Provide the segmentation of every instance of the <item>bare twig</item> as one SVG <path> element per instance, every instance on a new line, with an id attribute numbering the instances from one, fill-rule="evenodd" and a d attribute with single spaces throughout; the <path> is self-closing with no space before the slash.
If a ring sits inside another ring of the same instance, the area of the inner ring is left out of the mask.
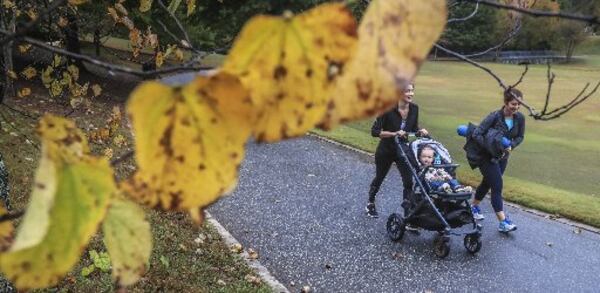
<path id="1" fill-rule="evenodd" d="M 448 19 L 447 22 L 448 24 L 456 22 L 463 22 L 468 20 L 472 18 L 477 14 L 479 6 L 479 3 L 476 3 L 476 5 L 472 13 L 465 17 L 461 18 L 456 18 Z"/>
<path id="2" fill-rule="evenodd" d="M 500 77 L 498 76 L 492 71 L 488 68 L 476 62 L 461 54 L 441 46 L 441 45 L 437 44 L 433 45 L 440 50 L 444 51 L 444 52 L 470 64 L 481 69 L 485 71 L 495 79 L 504 90 L 508 89 L 507 88 L 507 87 Z"/>
<path id="3" fill-rule="evenodd" d="M 70 57 L 74 59 L 85 61 L 90 63 L 107 69 L 114 72 L 120 72 L 146 78 L 150 78 L 169 73 L 189 71 L 196 71 L 210 69 L 210 67 L 200 66 L 194 66 L 194 61 L 185 64 L 181 66 L 175 66 L 162 69 L 147 71 L 143 71 L 120 65 L 104 62 L 90 56 L 71 52 L 54 46 L 49 45 L 39 40 L 27 37 L 22 37 L 23 41 L 42 49 L 61 55 Z M 0 31 L 0 33 L 4 33 L 4 31 Z"/>
<path id="4" fill-rule="evenodd" d="M 505 39 L 504 39 L 497 45 L 487 49 L 481 52 L 464 55 L 465 57 L 469 58 L 481 56 L 498 49 L 504 46 L 511 40 L 518 35 L 523 24 L 519 21 L 518 20 L 517 24 L 514 29 L 510 31 Z"/>
<path id="5" fill-rule="evenodd" d="M 158 2 L 162 9 L 166 11 L 169 15 L 175 22 L 179 29 L 183 35 L 186 43 L 185 43 L 181 40 L 177 40 L 178 38 L 175 37 L 177 41 L 183 46 L 187 49 L 189 49 L 196 53 L 201 53 L 200 51 L 194 48 L 188 34 L 186 30 L 183 26 L 180 21 L 165 5 L 162 0 L 158 0 L 157 2 Z M 166 28 L 163 23 L 163 28 Z M 170 35 L 174 36 L 173 34 Z"/>
<path id="6" fill-rule="evenodd" d="M 534 17 L 555 17 L 589 23 L 590 24 L 600 24 L 600 20 L 597 16 L 579 15 L 568 13 L 547 11 L 532 9 L 523 8 L 493 1 L 483 0 L 460 0 L 464 2 L 477 3 L 497 8 L 516 11 Z"/>
<path id="7" fill-rule="evenodd" d="M 545 113 L 547 109 L 549 102 L 551 93 L 551 89 L 554 81 L 555 76 L 554 73 L 551 72 L 551 66 L 549 62 L 547 65 L 547 71 L 548 87 L 545 102 L 542 112 L 543 113 Z M 588 84 L 583 90 L 580 94 L 581 95 L 587 88 Z"/>
<path id="8" fill-rule="evenodd" d="M 545 121 L 555 119 L 566 113 L 575 107 L 582 103 L 590 97 L 597 91 L 600 86 L 600 82 L 598 82 L 592 90 L 586 95 L 582 97 L 583 94 L 589 86 L 589 82 L 583 89 L 578 96 L 577 96 L 570 102 L 549 112 L 544 114 L 546 116 L 538 118 Z"/>
<path id="9" fill-rule="evenodd" d="M 525 64 L 525 68 L 518 81 L 514 84 L 509 87 L 514 88 L 522 82 L 529 69 L 528 64 Z"/>

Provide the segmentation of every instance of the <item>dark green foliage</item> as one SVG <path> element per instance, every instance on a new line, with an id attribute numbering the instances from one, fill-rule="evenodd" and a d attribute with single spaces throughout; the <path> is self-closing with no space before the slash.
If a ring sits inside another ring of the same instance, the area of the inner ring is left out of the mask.
<path id="1" fill-rule="evenodd" d="M 484 50 L 497 44 L 501 38 L 501 33 L 504 29 L 500 22 L 500 11 L 495 9 L 484 6 L 480 6 L 475 16 L 466 21 L 452 23 L 448 25 L 441 39 L 443 44 L 453 50 L 461 52 L 474 52 Z M 450 11 L 449 18 L 462 18 L 471 14 L 476 5 L 466 3 L 455 6 Z"/>

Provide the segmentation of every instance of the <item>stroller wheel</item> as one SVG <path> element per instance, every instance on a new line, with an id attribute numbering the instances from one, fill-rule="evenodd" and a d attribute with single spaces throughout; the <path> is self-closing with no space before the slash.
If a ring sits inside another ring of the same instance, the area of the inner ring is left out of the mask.
<path id="1" fill-rule="evenodd" d="M 448 256 L 450 251 L 450 238 L 446 236 L 438 236 L 434 241 L 434 252 L 436 256 L 443 259 L 444 258 Z"/>
<path id="2" fill-rule="evenodd" d="M 482 242 L 479 235 L 475 234 L 469 234 L 464 237 L 464 245 L 467 251 L 472 254 L 479 252 L 482 246 Z"/>
<path id="3" fill-rule="evenodd" d="M 394 241 L 398 241 L 401 240 L 405 232 L 406 226 L 402 217 L 395 213 L 392 213 L 388 218 L 386 226 L 387 228 L 387 233 L 390 239 Z"/>

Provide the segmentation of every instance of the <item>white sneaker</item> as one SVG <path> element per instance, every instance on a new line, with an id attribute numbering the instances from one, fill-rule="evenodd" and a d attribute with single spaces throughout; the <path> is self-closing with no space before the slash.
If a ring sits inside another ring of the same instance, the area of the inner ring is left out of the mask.
<path id="1" fill-rule="evenodd" d="M 485 219 L 485 218 L 481 212 L 481 211 L 479 207 L 480 206 L 475 205 L 471 206 L 472 214 L 474 219 L 478 221 L 481 220 Z"/>
<path id="2" fill-rule="evenodd" d="M 498 227 L 499 232 L 503 232 L 506 233 L 517 230 L 517 226 L 513 224 L 510 220 L 506 219 L 505 220 L 500 222 L 499 225 L 499 229 Z"/>

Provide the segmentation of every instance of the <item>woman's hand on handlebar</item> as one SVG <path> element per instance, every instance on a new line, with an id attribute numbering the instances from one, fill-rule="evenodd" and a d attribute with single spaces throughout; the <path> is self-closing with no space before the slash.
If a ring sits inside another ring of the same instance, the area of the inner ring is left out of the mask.
<path id="1" fill-rule="evenodd" d="M 396 132 L 395 131 L 395 135 L 401 137 L 405 137 L 407 136 L 407 132 L 403 131 L 404 130 L 400 130 Z"/>
<path id="2" fill-rule="evenodd" d="M 421 129 L 417 131 L 417 135 L 422 136 L 428 136 L 429 134 L 429 132 L 424 128 Z"/>

